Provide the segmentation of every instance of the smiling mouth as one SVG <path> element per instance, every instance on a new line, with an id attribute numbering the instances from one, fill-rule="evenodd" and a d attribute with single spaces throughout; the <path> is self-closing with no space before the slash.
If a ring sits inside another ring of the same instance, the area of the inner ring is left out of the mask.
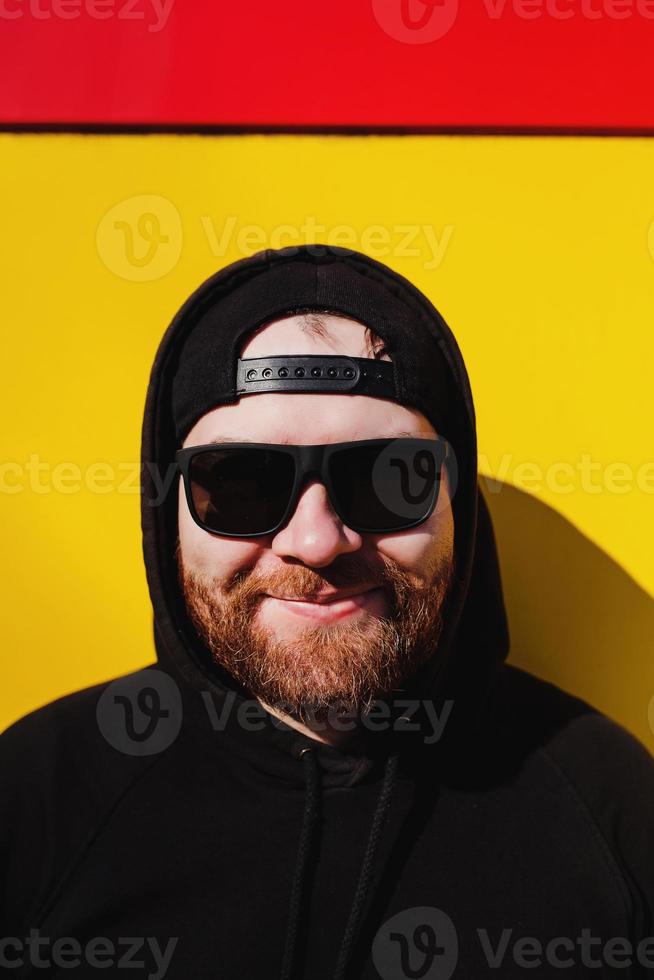
<path id="1" fill-rule="evenodd" d="M 269 597 L 282 601 L 308 603 L 323 605 L 327 605 L 347 599 L 362 595 L 378 587 L 375 586 L 369 586 L 364 588 L 359 588 L 355 590 L 333 590 L 301 596 L 279 596 L 272 594 L 265 594 Z"/>
<path id="2" fill-rule="evenodd" d="M 307 597 L 281 597 L 266 594 L 265 598 L 275 605 L 285 614 L 324 623 L 331 623 L 367 613 L 377 616 L 382 615 L 385 605 L 381 587 L 372 586 L 365 589 L 324 593 Z"/>

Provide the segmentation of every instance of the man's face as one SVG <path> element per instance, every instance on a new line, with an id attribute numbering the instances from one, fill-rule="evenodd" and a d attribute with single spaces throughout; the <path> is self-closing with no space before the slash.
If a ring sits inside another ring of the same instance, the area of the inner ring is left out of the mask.
<path id="1" fill-rule="evenodd" d="M 343 524 L 330 505 L 326 487 L 314 478 L 305 484 L 289 522 L 273 534 L 245 540 L 214 535 L 199 528 L 190 515 L 180 478 L 178 564 L 180 582 L 190 617 L 216 661 L 262 701 L 299 718 L 325 717 L 338 707 L 354 712 L 394 689 L 432 655 L 442 627 L 441 614 L 452 571 L 454 530 L 447 475 L 444 469 L 438 505 L 428 520 L 418 527 L 389 534 L 358 533 Z M 358 395 L 295 393 L 261 393 L 205 413 L 188 434 L 183 447 L 209 443 L 224 438 L 274 443 L 317 444 L 399 436 L 434 437 L 436 432 L 422 413 L 387 400 Z M 328 331 L 306 332 L 306 316 L 290 316 L 268 324 L 249 339 L 240 356 L 251 357 L 291 354 L 339 354 L 371 357 L 362 323 L 324 313 L 320 318 Z M 349 596 L 329 603 L 296 599 L 337 590 Z"/>

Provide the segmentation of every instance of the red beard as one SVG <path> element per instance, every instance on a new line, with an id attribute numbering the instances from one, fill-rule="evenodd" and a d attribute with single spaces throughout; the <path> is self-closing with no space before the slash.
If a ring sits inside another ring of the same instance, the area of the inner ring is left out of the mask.
<path id="1" fill-rule="evenodd" d="M 261 579 L 255 572 L 239 573 L 226 585 L 197 575 L 184 567 L 178 542 L 175 554 L 179 579 L 189 617 L 214 660 L 260 701 L 303 721 L 311 718 L 323 720 L 334 710 L 345 713 L 361 711 L 398 687 L 435 654 L 443 626 L 443 615 L 453 575 L 452 559 L 441 560 L 426 586 L 387 557 L 382 557 L 382 568 L 374 572 L 362 559 L 349 554 L 337 580 L 330 575 L 328 585 L 344 589 L 365 582 L 383 587 L 390 612 L 385 618 L 369 615 L 300 627 L 292 639 L 276 639 L 267 628 L 257 623 L 257 610 L 265 593 L 301 596 L 324 589 L 327 579 L 305 566 L 289 566 Z"/>

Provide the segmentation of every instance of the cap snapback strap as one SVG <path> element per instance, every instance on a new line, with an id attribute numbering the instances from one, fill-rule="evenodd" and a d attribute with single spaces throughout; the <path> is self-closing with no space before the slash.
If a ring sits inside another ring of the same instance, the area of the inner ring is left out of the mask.
<path id="1" fill-rule="evenodd" d="M 238 396 L 263 392 L 341 392 L 397 399 L 393 363 L 374 359 L 332 355 L 291 355 L 238 359 L 236 391 Z"/>

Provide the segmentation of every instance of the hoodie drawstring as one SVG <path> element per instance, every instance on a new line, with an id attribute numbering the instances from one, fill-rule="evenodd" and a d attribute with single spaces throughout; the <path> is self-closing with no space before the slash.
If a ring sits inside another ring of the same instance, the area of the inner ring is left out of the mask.
<path id="1" fill-rule="evenodd" d="M 396 751 L 387 758 L 383 781 L 378 800 L 354 896 L 342 942 L 336 969 L 333 980 L 344 980 L 348 962 L 357 935 L 361 917 L 369 890 L 373 867 L 395 787 L 399 756 Z"/>
<path id="2" fill-rule="evenodd" d="M 302 749 L 300 755 L 304 762 L 306 776 L 305 805 L 298 847 L 295 872 L 291 890 L 286 938 L 280 980 L 292 980 L 295 966 L 298 930 L 309 862 L 315 841 L 320 783 L 319 768 L 312 748 Z M 345 930 L 343 936 L 333 980 L 345 980 L 346 970 L 356 939 L 369 890 L 375 861 L 395 788 L 399 757 L 395 751 L 387 758 L 382 785 L 373 817 L 370 832 Z"/>
<path id="3" fill-rule="evenodd" d="M 305 748 L 300 752 L 305 768 L 305 803 L 289 907 L 285 945 L 280 980 L 292 980 L 296 950 L 298 929 L 302 908 L 302 900 L 306 876 L 313 847 L 317 822 L 320 781 L 319 769 L 313 749 Z"/>

